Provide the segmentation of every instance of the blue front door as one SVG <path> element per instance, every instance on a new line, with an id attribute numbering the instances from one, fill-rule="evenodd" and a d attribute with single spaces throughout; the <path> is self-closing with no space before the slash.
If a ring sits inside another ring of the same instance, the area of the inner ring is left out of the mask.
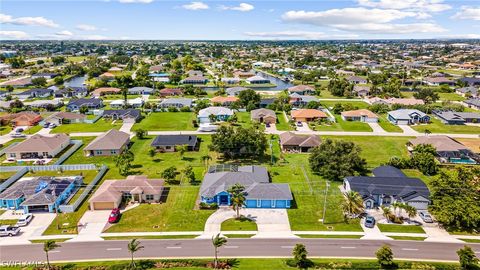
<path id="1" fill-rule="evenodd" d="M 228 195 L 220 195 L 220 205 L 228 205 Z"/>

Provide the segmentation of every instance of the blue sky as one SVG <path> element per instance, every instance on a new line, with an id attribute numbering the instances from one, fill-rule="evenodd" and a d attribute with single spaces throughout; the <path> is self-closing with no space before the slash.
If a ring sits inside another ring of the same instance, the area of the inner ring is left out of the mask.
<path id="1" fill-rule="evenodd" d="M 480 0 L 460 1 L 426 0 L 347 0 L 341 1 L 309 0 L 221 1 L 112 0 L 88 0 L 82 1 L 0 0 L 0 39 L 142 39 L 191 40 L 230 39 L 241 40 L 264 39 L 335 39 L 432 38 L 480 38 Z"/>

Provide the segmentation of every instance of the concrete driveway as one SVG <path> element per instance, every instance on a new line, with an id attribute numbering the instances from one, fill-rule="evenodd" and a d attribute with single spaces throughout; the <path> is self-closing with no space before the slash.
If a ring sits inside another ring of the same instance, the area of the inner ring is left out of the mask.
<path id="1" fill-rule="evenodd" d="M 126 123 L 124 122 L 119 130 L 123 132 L 131 134 L 130 133 L 130 131 L 133 126 L 136 123 L 134 122 L 130 123 Z"/>
<path id="2" fill-rule="evenodd" d="M 387 132 L 377 123 L 367 123 L 372 129 L 373 132 L 378 133 Z"/>
<path id="3" fill-rule="evenodd" d="M 296 130 L 299 132 L 309 132 L 312 130 L 309 127 L 307 122 L 301 122 L 302 124 L 303 125 L 299 127 L 296 123 Z"/>
<path id="4" fill-rule="evenodd" d="M 79 222 L 80 224 L 78 236 L 67 241 L 74 242 L 99 241 L 104 241 L 100 236 L 108 221 L 109 214 L 111 213 L 111 210 L 102 210 L 90 211 L 90 210 L 85 212 L 85 213 L 82 217 Z"/>
<path id="5" fill-rule="evenodd" d="M 41 236 L 47 228 L 53 221 L 56 215 L 53 213 L 34 213 L 32 221 L 26 226 L 20 228 L 21 231 L 19 235 L 11 237 L 0 237 L 0 245 L 9 245 L 28 244 L 32 243 L 28 239 L 36 237 Z M 13 211 L 6 211 L 0 218 L 3 219 L 18 219 L 18 215 L 15 216 L 10 213 Z"/>

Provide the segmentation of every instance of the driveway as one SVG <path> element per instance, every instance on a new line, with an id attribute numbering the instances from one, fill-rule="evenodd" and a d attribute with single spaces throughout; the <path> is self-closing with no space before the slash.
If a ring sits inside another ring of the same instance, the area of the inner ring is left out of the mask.
<path id="1" fill-rule="evenodd" d="M 99 237 L 107 223 L 109 215 L 111 212 L 111 210 L 98 210 L 94 211 L 86 211 L 78 223 L 82 224 L 80 225 L 78 236 L 67 241 L 74 242 L 99 241 L 103 241 L 103 238 Z"/>
<path id="2" fill-rule="evenodd" d="M 377 123 L 368 123 L 368 125 L 373 129 L 371 130 L 375 133 L 383 133 L 381 132 L 385 133 L 386 131 Z"/>
<path id="3" fill-rule="evenodd" d="M 307 122 L 301 122 L 302 124 L 302 126 L 298 127 L 300 126 L 296 125 L 296 130 L 299 132 L 309 132 L 312 130 L 309 127 Z"/>
<path id="4" fill-rule="evenodd" d="M 271 126 L 270 127 L 266 127 L 265 125 L 265 132 L 268 133 L 276 133 L 277 131 L 276 125 L 277 124 L 273 123 L 269 125 Z"/>
<path id="5" fill-rule="evenodd" d="M 133 126 L 136 123 L 134 122 L 130 123 L 126 123 L 124 122 L 121 127 L 120 130 L 121 131 L 127 133 L 131 134 L 130 133 L 130 131 Z"/>
<path id="6" fill-rule="evenodd" d="M 55 217 L 55 213 L 34 213 L 32 221 L 26 226 L 20 227 L 21 231 L 19 235 L 11 237 L 0 237 L 0 246 L 5 245 L 9 245 L 28 244 L 32 243 L 28 239 L 36 237 L 41 236 L 47 228 L 53 221 Z M 6 211 L 0 218 L 3 219 L 18 219 L 18 215 L 15 216 L 10 214 L 13 211 Z"/>
<path id="7" fill-rule="evenodd" d="M 51 130 L 50 128 L 43 128 L 36 133 L 37 134 L 45 135 L 50 134 Z"/>
<path id="8" fill-rule="evenodd" d="M 406 134 L 414 136 L 419 136 L 420 134 L 420 133 L 410 127 L 411 126 L 405 125 L 398 125 L 398 127 L 400 127 L 403 131 L 404 134 Z"/>

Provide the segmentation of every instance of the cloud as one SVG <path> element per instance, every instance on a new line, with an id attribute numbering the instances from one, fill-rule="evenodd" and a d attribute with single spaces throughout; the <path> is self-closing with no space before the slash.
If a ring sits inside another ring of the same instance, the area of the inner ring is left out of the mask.
<path id="1" fill-rule="evenodd" d="M 254 9 L 254 6 L 250 4 L 246 3 L 241 3 L 237 6 L 223 6 L 225 5 L 220 6 L 220 9 L 225 10 L 233 10 L 237 11 L 246 12 L 250 11 Z"/>
<path id="2" fill-rule="evenodd" d="M 423 12 L 439 12 L 451 9 L 452 8 L 449 4 L 445 4 L 443 0 L 358 0 L 358 5 L 362 6 L 374 8 L 388 9 L 407 10 L 415 10 Z"/>
<path id="3" fill-rule="evenodd" d="M 119 0 L 120 3 L 139 3 L 146 4 L 151 3 L 155 0 Z"/>
<path id="4" fill-rule="evenodd" d="M 202 2 L 192 2 L 189 4 L 182 5 L 183 8 L 189 10 L 204 10 L 209 9 L 209 6 L 206 4 Z"/>
<path id="5" fill-rule="evenodd" d="M 62 36 L 70 37 L 73 36 L 73 33 L 67 30 L 62 30 L 64 31 L 60 31 L 56 33 L 55 34 L 55 35 Z"/>
<path id="6" fill-rule="evenodd" d="M 15 39 L 25 39 L 29 37 L 30 36 L 26 33 L 22 31 L 1 31 L 0 29 L 0 38 Z"/>
<path id="7" fill-rule="evenodd" d="M 332 35 L 328 35 L 322 32 L 306 31 L 299 31 L 291 30 L 293 31 L 288 31 L 266 32 L 246 32 L 243 34 L 252 37 L 264 38 L 273 39 L 311 39 L 309 40 L 326 39 L 340 38 L 344 39 L 349 38 L 349 39 L 358 37 L 358 35 L 350 34 L 342 35 L 344 34 L 336 35 L 338 34 Z"/>
<path id="8" fill-rule="evenodd" d="M 7 24 L 21 25 L 36 26 L 41 26 L 50 27 L 54 28 L 60 26 L 51 20 L 50 20 L 43 17 L 19 17 L 15 18 L 9 15 L 4 14 L 0 14 L 0 23 Z"/>
<path id="9" fill-rule="evenodd" d="M 84 24 L 80 24 L 76 26 L 76 29 L 83 31 L 93 31 L 97 30 L 97 27 L 92 25 Z"/>
<path id="10" fill-rule="evenodd" d="M 480 7 L 476 8 L 467 6 L 462 6 L 460 10 L 456 14 L 451 17 L 454 19 L 464 19 L 471 20 L 480 21 Z"/>
<path id="11" fill-rule="evenodd" d="M 446 36 L 443 38 L 458 39 L 480 39 L 480 34 L 460 34 L 458 35 L 452 35 Z"/>

